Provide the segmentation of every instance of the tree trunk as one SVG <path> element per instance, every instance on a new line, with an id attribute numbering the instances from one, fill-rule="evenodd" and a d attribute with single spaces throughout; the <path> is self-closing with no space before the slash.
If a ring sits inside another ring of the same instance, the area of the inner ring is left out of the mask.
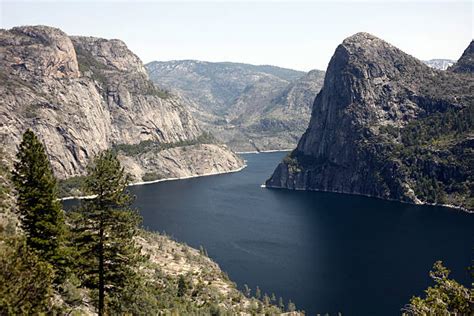
<path id="1" fill-rule="evenodd" d="M 99 316 L 104 316 L 105 314 L 105 284 L 104 275 L 104 231 L 102 223 L 101 224 L 100 230 L 99 232 L 100 236 L 99 249 L 99 312 Z"/>

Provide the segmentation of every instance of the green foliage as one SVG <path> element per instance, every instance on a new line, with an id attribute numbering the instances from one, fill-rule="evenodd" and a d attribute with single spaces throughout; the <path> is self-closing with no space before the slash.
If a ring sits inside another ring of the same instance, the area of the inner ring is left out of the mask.
<path id="1" fill-rule="evenodd" d="M 463 108 L 451 107 L 442 112 L 435 112 L 424 117 L 410 122 L 404 127 L 385 126 L 380 128 L 381 136 L 377 145 L 373 145 L 371 149 L 363 149 L 374 154 L 377 165 L 374 169 L 379 180 L 378 184 L 392 189 L 393 198 L 398 198 L 397 191 L 398 186 L 393 179 L 400 179 L 409 185 L 420 200 L 430 203 L 461 205 L 469 209 L 473 209 L 474 175 L 472 167 L 474 163 L 474 152 L 473 143 L 470 135 L 474 129 L 474 106 L 470 105 Z M 395 178 L 390 170 L 396 170 L 397 174 Z"/>
<path id="2" fill-rule="evenodd" d="M 178 279 L 178 288 L 177 295 L 178 297 L 182 297 L 186 294 L 188 286 L 183 275 L 180 275 Z"/>
<path id="3" fill-rule="evenodd" d="M 288 170 L 293 173 L 301 172 L 303 169 L 295 155 L 294 151 L 284 157 L 283 162 L 284 163 L 288 166 Z"/>
<path id="4" fill-rule="evenodd" d="M 462 134 L 474 130 L 474 106 L 470 106 L 460 110 L 452 108 L 443 113 L 438 112 L 424 118 L 410 122 L 400 132 L 402 142 L 405 146 L 424 145 L 434 145 L 445 140 L 460 137 L 462 140 Z"/>
<path id="5" fill-rule="evenodd" d="M 255 298 L 260 299 L 261 297 L 261 291 L 259 287 L 260 286 L 257 286 L 255 292 Z"/>
<path id="6" fill-rule="evenodd" d="M 204 132 L 195 139 L 188 140 L 184 140 L 171 143 L 161 143 L 156 141 L 150 140 L 146 140 L 141 142 L 137 144 L 117 144 L 113 146 L 112 151 L 116 153 L 122 153 L 128 156 L 133 156 L 152 151 L 158 152 L 164 150 L 172 148 L 188 146 L 200 144 L 212 144 L 216 142 L 215 136 L 208 132 Z"/>
<path id="7" fill-rule="evenodd" d="M 83 49 L 79 46 L 75 46 L 75 49 L 78 63 L 80 72 L 84 74 L 84 73 L 89 72 L 92 74 L 92 79 L 93 79 L 100 83 L 104 86 L 107 84 L 107 77 L 103 72 L 111 68 L 100 62 L 88 51 Z"/>
<path id="8" fill-rule="evenodd" d="M 296 307 L 294 303 L 290 300 L 289 301 L 287 306 L 287 310 L 288 312 L 292 312 L 296 311 Z"/>
<path id="9" fill-rule="evenodd" d="M 137 278 L 137 268 L 143 258 L 140 254 L 140 250 L 132 239 L 137 235 L 141 218 L 135 210 L 130 209 L 131 197 L 125 190 L 128 183 L 127 177 L 116 156 L 109 150 L 97 156 L 88 168 L 88 174 L 85 180 L 85 193 L 96 196 L 91 199 L 82 201 L 79 213 L 75 215 L 75 223 L 76 243 L 78 250 L 78 256 L 77 260 L 79 276 L 85 286 L 98 291 L 98 301 L 99 314 L 103 314 L 105 310 L 106 298 L 111 302 L 117 302 L 131 283 Z M 111 307 L 119 307 L 123 305 L 111 304 Z"/>
<path id="10" fill-rule="evenodd" d="M 154 85 L 149 79 L 147 82 L 146 80 L 146 86 L 144 92 L 144 94 L 148 95 L 157 96 L 162 99 L 166 99 L 170 97 L 171 95 L 169 91 L 165 90 L 163 90 Z"/>
<path id="11" fill-rule="evenodd" d="M 430 272 L 431 279 L 435 282 L 435 286 L 429 288 L 425 291 L 426 295 L 426 298 L 417 297 L 413 297 L 407 305 L 402 309 L 405 315 L 467 315 L 472 312 L 471 308 L 474 301 L 473 291 L 466 288 L 454 280 L 448 278 L 450 273 L 448 269 L 444 267 L 441 261 L 437 261 Z"/>
<path id="12" fill-rule="evenodd" d="M 142 180 L 145 181 L 153 181 L 159 179 L 160 179 L 161 176 L 158 173 L 154 172 L 147 172 L 142 176 Z"/>
<path id="13" fill-rule="evenodd" d="M 60 180 L 58 182 L 58 195 L 61 197 L 71 196 L 75 196 L 81 194 L 81 187 L 82 189 L 84 185 L 85 177 L 83 176 L 75 176 L 66 179 Z"/>
<path id="14" fill-rule="evenodd" d="M 14 235 L 16 233 L 18 224 L 18 219 L 16 215 L 13 211 L 14 200 L 12 194 L 12 185 L 10 177 L 10 171 L 7 164 L 6 157 L 4 151 L 0 147 L 0 234 L 10 235 Z"/>
<path id="15" fill-rule="evenodd" d="M 282 297 L 279 297 L 278 302 L 278 307 L 282 310 L 284 310 L 285 306 L 284 302 Z"/>
<path id="16" fill-rule="evenodd" d="M 249 298 L 250 298 L 251 294 L 251 290 L 246 283 L 245 285 L 244 283 L 244 295 Z"/>
<path id="17" fill-rule="evenodd" d="M 5 239 L 0 242 L 0 315 L 32 315 L 50 312 L 52 308 L 52 285 L 54 274 L 52 267 L 38 256 L 36 252 L 28 247 L 24 238 L 18 237 Z"/>
<path id="18" fill-rule="evenodd" d="M 64 244 L 64 237 L 66 232 L 66 228 L 64 220 L 64 215 L 57 197 L 56 181 L 51 168 L 43 145 L 31 130 L 27 130 L 24 134 L 17 154 L 17 158 L 12 175 L 12 180 L 16 190 L 17 196 L 17 203 L 21 226 L 25 233 L 28 246 L 38 252 L 39 256 L 60 270 L 66 263 L 62 247 Z"/>

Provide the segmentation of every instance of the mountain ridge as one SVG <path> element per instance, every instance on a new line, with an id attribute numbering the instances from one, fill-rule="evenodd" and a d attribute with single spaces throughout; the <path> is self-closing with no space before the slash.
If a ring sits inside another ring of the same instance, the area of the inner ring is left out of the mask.
<path id="1" fill-rule="evenodd" d="M 323 88 L 316 97 L 310 122 L 296 149 L 278 166 L 265 186 L 270 187 L 327 191 L 365 195 L 413 203 L 448 204 L 471 209 L 473 201 L 471 195 L 473 176 L 469 166 L 473 159 L 471 152 L 472 146 L 468 140 L 474 136 L 471 132 L 473 95 L 474 78 L 468 74 L 459 75 L 452 72 L 433 69 L 388 43 L 368 33 L 357 33 L 343 41 L 337 48 L 328 66 Z"/>
<path id="2" fill-rule="evenodd" d="M 286 149 L 294 147 L 298 138 L 304 131 L 300 126 L 305 125 L 309 119 L 312 101 L 321 87 L 323 72 L 316 70 L 309 75 L 303 72 L 275 66 L 264 65 L 260 66 L 240 63 L 224 62 L 219 63 L 191 60 L 177 60 L 168 62 L 150 62 L 146 66 L 151 78 L 155 83 L 169 89 L 185 98 L 192 107 L 192 113 L 204 129 L 209 130 L 219 139 L 236 151 L 259 151 L 279 149 Z M 294 89 L 302 96 L 286 99 L 285 95 L 291 87 L 299 83 L 303 85 L 305 89 Z"/>
<path id="3" fill-rule="evenodd" d="M 83 175 L 89 159 L 101 151 L 122 144 L 138 145 L 142 142 L 149 141 L 165 144 L 176 144 L 197 139 L 203 132 L 184 105 L 185 101 L 156 87 L 149 79 L 141 60 L 122 41 L 80 36 L 69 36 L 59 29 L 45 26 L 25 26 L 0 31 L 1 73 L 2 82 L 0 89 L 4 97 L 0 102 L 0 134 L 9 153 L 13 153 L 24 131 L 29 127 L 44 141 L 55 173 L 61 179 Z M 234 170 L 244 164 L 236 155 L 221 155 L 231 159 L 218 165 L 211 164 L 204 166 L 207 160 L 203 160 L 202 166 L 182 165 L 167 177 L 180 174 L 182 170 L 205 169 L 206 173 L 226 170 L 221 167 L 230 165 Z M 227 152 L 227 148 L 211 143 L 218 151 Z M 150 173 L 159 170 L 145 170 Z"/>

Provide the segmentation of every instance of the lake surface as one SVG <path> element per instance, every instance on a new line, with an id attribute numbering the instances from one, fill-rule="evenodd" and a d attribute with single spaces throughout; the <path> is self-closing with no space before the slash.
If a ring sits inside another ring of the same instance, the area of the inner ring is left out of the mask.
<path id="1" fill-rule="evenodd" d="M 249 167 L 237 173 L 144 185 L 130 188 L 137 197 L 135 206 L 140 209 L 146 228 L 166 233 L 194 247 L 204 246 L 209 254 L 241 289 L 247 283 L 253 290 L 257 285 L 265 292 L 291 300 L 309 315 L 341 312 L 345 315 L 400 315 L 400 309 L 414 295 L 422 295 L 424 289 L 431 284 L 428 273 L 435 260 L 443 260 L 452 271 L 452 276 L 466 285 L 470 284 L 467 268 L 471 263 L 474 244 L 474 215 L 440 207 L 416 206 L 363 197 L 329 193 L 266 189 L 260 187 L 286 153 L 242 154 Z"/>

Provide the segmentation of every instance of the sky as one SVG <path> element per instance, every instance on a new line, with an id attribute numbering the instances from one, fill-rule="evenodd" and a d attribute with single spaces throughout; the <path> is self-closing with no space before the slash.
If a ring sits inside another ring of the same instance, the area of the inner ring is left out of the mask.
<path id="1" fill-rule="evenodd" d="M 195 59 L 209 61 L 227 61 L 257 64 L 266 64 L 306 71 L 313 69 L 325 70 L 329 61 L 337 46 L 348 36 L 361 31 L 372 33 L 420 59 L 445 58 L 457 60 L 473 38 L 473 1 L 351 1 L 276 1 L 266 0 L 250 2 L 236 1 L 232 2 L 224 1 L 203 2 L 199 1 L 114 1 L 110 0 L 96 1 L 85 0 L 79 1 L 16 1 L 0 0 L 0 27 L 6 29 L 21 25 L 46 25 L 58 27 L 70 35 L 82 35 L 122 39 L 145 63 L 155 60 Z"/>

